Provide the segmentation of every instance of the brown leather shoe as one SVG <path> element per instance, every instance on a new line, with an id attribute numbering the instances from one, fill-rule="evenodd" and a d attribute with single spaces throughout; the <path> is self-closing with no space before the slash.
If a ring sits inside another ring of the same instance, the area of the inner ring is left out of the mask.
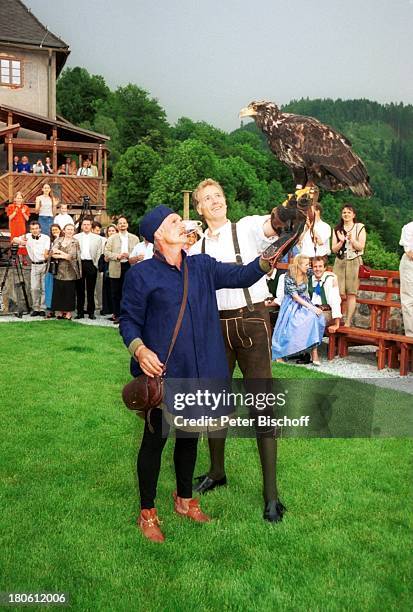
<path id="1" fill-rule="evenodd" d="M 196 522 L 205 523 L 211 520 L 209 516 L 202 512 L 199 505 L 199 500 L 194 498 L 192 499 L 187 499 L 178 497 L 176 491 L 173 494 L 175 512 L 180 515 L 187 517 Z"/>
<path id="2" fill-rule="evenodd" d="M 140 515 L 137 520 L 137 523 L 144 536 L 148 539 L 154 542 L 164 542 L 165 538 L 162 532 L 159 527 L 160 523 L 157 513 L 156 508 L 149 509 L 142 509 Z"/>

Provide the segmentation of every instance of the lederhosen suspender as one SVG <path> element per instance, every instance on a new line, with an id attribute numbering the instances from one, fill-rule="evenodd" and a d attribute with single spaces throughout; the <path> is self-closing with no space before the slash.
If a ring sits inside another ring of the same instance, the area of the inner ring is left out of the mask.
<path id="1" fill-rule="evenodd" d="M 238 265 L 243 265 L 239 244 L 237 233 L 236 223 L 231 223 L 232 238 L 235 254 L 236 259 L 235 263 Z M 251 296 L 248 288 L 243 288 L 243 291 L 247 306 L 249 311 L 254 311 L 254 306 L 252 302 Z M 205 254 L 205 236 L 202 240 L 201 251 L 202 254 Z"/>
<path id="2" fill-rule="evenodd" d="M 324 286 L 328 278 L 333 277 L 333 275 L 331 274 L 327 274 L 323 282 L 322 283 L 318 281 L 319 282 L 320 290 L 320 296 L 322 304 L 323 305 L 328 305 Z M 314 291 L 314 287 L 313 282 L 314 276 L 311 276 L 309 280 L 308 287 L 308 288 L 310 299 L 312 299 Z"/>

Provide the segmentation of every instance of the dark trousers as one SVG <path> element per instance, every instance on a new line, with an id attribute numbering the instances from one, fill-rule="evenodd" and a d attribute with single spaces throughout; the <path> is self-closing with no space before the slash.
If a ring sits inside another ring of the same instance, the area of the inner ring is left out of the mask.
<path id="1" fill-rule="evenodd" d="M 130 266 L 129 262 L 121 263 L 121 274 L 120 278 L 110 278 L 110 283 L 112 300 L 113 312 L 114 316 L 119 317 L 120 313 L 120 304 L 122 296 L 122 292 L 125 274 L 129 270 Z"/>
<path id="2" fill-rule="evenodd" d="M 150 509 L 154 507 L 158 480 L 161 464 L 161 455 L 167 439 L 165 433 L 170 429 L 165 421 L 161 409 L 155 409 L 151 411 L 150 419 L 154 432 L 150 431 L 146 421 L 143 437 L 138 455 L 137 470 L 141 503 L 141 509 Z M 177 495 L 184 498 L 192 498 L 192 482 L 197 453 L 198 434 L 176 430 L 176 437 L 174 453 L 174 463 L 176 475 Z"/>
<path id="3" fill-rule="evenodd" d="M 84 314 L 85 310 L 85 289 L 86 287 L 87 299 L 87 314 L 94 314 L 95 306 L 94 295 L 97 277 L 97 269 L 94 265 L 92 260 L 82 260 L 82 273 L 81 278 L 76 281 L 77 310 L 78 314 Z"/>

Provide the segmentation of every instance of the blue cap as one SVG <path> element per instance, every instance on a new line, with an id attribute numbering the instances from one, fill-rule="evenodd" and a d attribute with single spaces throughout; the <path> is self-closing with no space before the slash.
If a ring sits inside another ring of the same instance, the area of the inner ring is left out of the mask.
<path id="1" fill-rule="evenodd" d="M 142 219 L 140 223 L 140 233 L 145 239 L 151 243 L 154 243 L 154 234 L 163 222 L 165 218 L 174 213 L 174 211 L 168 207 L 162 204 L 160 204 L 153 209 L 147 212 Z"/>

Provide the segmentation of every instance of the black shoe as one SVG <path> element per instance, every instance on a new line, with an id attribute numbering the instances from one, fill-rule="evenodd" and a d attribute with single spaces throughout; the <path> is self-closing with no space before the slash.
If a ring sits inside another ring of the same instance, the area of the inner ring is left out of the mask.
<path id="1" fill-rule="evenodd" d="M 30 314 L 31 317 L 34 317 L 39 316 L 40 312 L 39 314 L 39 311 L 32 311 Z"/>
<path id="2" fill-rule="evenodd" d="M 80 313 L 76 315 L 75 319 L 77 320 L 82 319 L 84 318 L 84 314 L 80 314 Z"/>
<path id="3" fill-rule="evenodd" d="M 96 318 L 97 317 L 93 314 L 89 314 L 89 319 L 95 320 Z"/>
<path id="4" fill-rule="evenodd" d="M 207 475 L 205 474 L 196 478 L 197 484 L 194 484 L 193 489 L 196 493 L 203 494 L 208 492 L 218 487 L 224 486 L 227 484 L 227 480 L 226 476 L 220 479 L 216 480 L 212 479 Z"/>
<path id="5" fill-rule="evenodd" d="M 286 510 L 285 506 L 278 500 L 272 500 L 267 502 L 265 506 L 263 516 L 264 520 L 271 522 L 281 522 L 283 518 L 283 515 Z"/>
<path id="6" fill-rule="evenodd" d="M 46 316 L 46 312 L 44 311 L 39 311 L 38 314 L 38 316 L 44 317 Z"/>
<path id="7" fill-rule="evenodd" d="M 296 358 L 296 363 L 299 364 L 307 364 L 311 363 L 311 356 L 309 353 L 305 353 L 305 354 L 297 359 Z"/>

